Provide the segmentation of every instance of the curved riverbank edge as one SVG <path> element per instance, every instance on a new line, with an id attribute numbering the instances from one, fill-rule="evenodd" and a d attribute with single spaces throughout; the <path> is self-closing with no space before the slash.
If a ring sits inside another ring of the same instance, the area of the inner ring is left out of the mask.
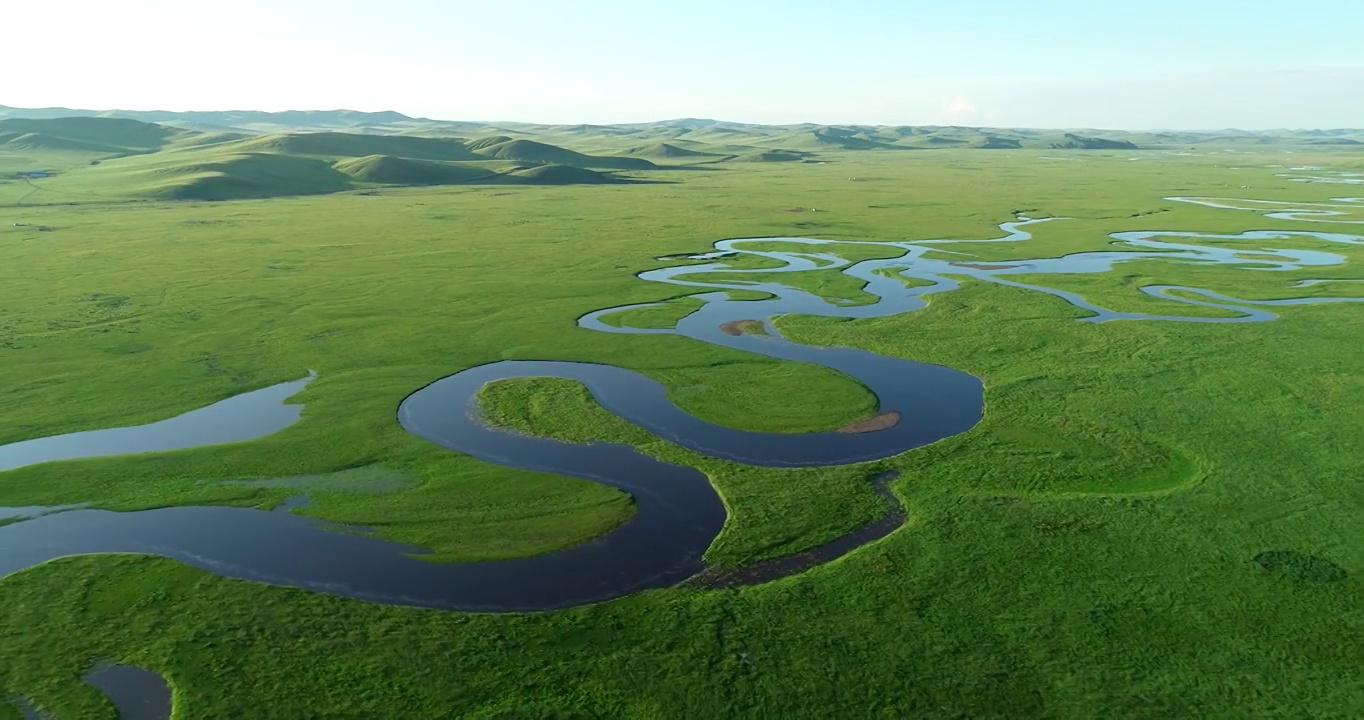
<path id="1" fill-rule="evenodd" d="M 166 679 L 159 674 L 136 666 L 101 661 L 83 676 L 83 681 L 104 695 L 115 708 L 120 720 L 169 720 L 172 713 L 172 690 Z M 54 716 L 40 709 L 26 696 L 18 696 L 11 699 L 24 720 L 51 720 Z"/>
<path id="2" fill-rule="evenodd" d="M 710 567 L 681 584 L 685 587 L 713 590 L 750 586 L 771 582 L 795 575 L 843 557 L 863 547 L 886 537 L 903 526 L 908 516 L 908 511 L 900 497 L 891 490 L 890 483 L 901 475 L 898 471 L 884 471 L 869 478 L 869 482 L 888 507 L 886 514 L 834 539 L 812 548 L 787 555 L 735 567 Z"/>
<path id="3" fill-rule="evenodd" d="M 172 692 L 169 683 L 158 673 L 135 666 L 111 663 L 101 663 L 84 676 L 85 682 L 103 693 L 117 709 L 119 720 L 169 720 L 172 714 Z"/>

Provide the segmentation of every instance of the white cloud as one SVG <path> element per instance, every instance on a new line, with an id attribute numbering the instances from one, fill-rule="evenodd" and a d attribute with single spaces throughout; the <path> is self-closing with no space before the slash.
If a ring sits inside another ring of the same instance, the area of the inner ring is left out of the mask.
<path id="1" fill-rule="evenodd" d="M 961 95 L 957 95 L 948 102 L 945 109 L 948 114 L 953 117 L 962 118 L 976 115 L 977 108 L 970 99 Z"/>

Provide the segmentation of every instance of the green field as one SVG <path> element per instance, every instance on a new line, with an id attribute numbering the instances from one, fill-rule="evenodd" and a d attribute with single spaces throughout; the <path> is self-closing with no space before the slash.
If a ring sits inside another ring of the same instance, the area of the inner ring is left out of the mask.
<path id="1" fill-rule="evenodd" d="M 1282 307 L 1275 322 L 1240 325 L 1141 322 L 1075 323 L 1083 312 L 1050 295 L 970 281 L 918 312 L 867 321 L 785 316 L 777 324 L 790 339 L 945 364 L 985 379 L 987 415 L 972 431 L 873 465 L 902 472 L 892 487 L 910 509 L 905 528 L 840 560 L 779 582 L 734 591 L 660 590 L 576 610 L 516 616 L 400 609 L 223 578 L 167 560 L 133 555 L 65 558 L 0 580 L 0 693 L 26 696 L 59 718 L 113 718 L 113 707 L 79 678 L 97 659 L 124 661 L 165 674 L 175 689 L 176 717 L 1174 717 L 1352 717 L 1364 703 L 1358 676 L 1364 639 L 1364 444 L 1363 305 Z M 1134 136 L 1143 150 L 1052 148 L 1053 135 L 1020 138 L 1021 149 L 986 150 L 974 135 L 931 151 L 883 148 L 952 135 L 774 129 L 643 127 L 625 136 L 587 128 L 498 128 L 410 128 L 407 135 L 291 135 L 278 128 L 237 128 L 228 136 L 88 120 L 71 128 L 0 119 L 0 443 L 156 420 L 314 371 L 301 423 L 260 441 L 173 453 L 50 464 L 0 473 L 0 507 L 81 503 L 119 511 L 190 503 L 271 507 L 307 488 L 310 516 L 377 527 L 381 536 L 425 546 L 447 562 L 552 552 L 611 530 L 634 512 L 628 495 L 584 480 L 511 470 L 451 453 L 402 431 L 394 414 L 404 395 L 437 378 L 496 359 L 578 360 L 622 365 L 665 383 L 676 403 L 701 418 L 744 429 L 798 432 L 836 429 L 875 410 L 870 393 L 841 374 L 663 335 L 615 335 L 576 328 L 581 314 L 613 305 L 672 301 L 612 319 L 635 327 L 665 326 L 694 307 L 683 289 L 634 277 L 726 238 L 799 236 L 868 240 L 996 237 L 1015 212 L 1072 219 L 1036 226 L 1030 242 L 942 246 L 984 263 L 1107 248 L 1113 231 L 1363 231 L 1364 211 L 1314 223 L 1162 200 L 1171 195 L 1318 203 L 1349 194 L 1352 186 L 1292 182 L 1271 165 L 1364 169 L 1364 151 L 1300 143 L 1248 145 L 1228 137 L 1189 147 Z M 542 379 L 494 384 L 482 393 L 489 419 L 521 430 L 576 441 L 616 439 L 708 473 L 731 515 L 706 559 L 726 567 L 812 548 L 886 513 L 862 466 L 790 470 L 755 468 L 698 456 L 608 415 L 575 383 Z M 1364 249 L 1296 239 L 1264 244 L 1346 254 L 1349 265 L 1278 273 L 1145 261 L 1103 275 L 1031 277 L 1122 311 L 1217 314 L 1141 294 L 1143 284 L 1185 284 L 1252 299 L 1364 293 L 1364 285 L 1291 286 L 1307 278 L 1363 279 Z M 780 276 L 754 264 L 751 279 L 788 281 L 829 297 L 864 298 L 860 285 L 834 271 Z M 775 150 L 803 154 L 788 162 L 741 162 Z"/>

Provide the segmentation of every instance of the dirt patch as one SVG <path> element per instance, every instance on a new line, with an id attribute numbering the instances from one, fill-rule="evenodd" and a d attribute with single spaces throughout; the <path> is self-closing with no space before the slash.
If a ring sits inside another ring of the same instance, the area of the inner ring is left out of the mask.
<path id="1" fill-rule="evenodd" d="M 766 330 L 762 322 L 757 320 L 748 319 L 725 322 L 719 326 L 721 331 L 726 334 L 731 336 L 752 335 L 767 335 Z"/>
<path id="2" fill-rule="evenodd" d="M 855 422 L 840 428 L 838 432 L 844 434 L 854 434 L 874 432 L 891 428 L 897 425 L 902 417 L 898 410 L 881 413 L 864 421 Z"/>
<path id="3" fill-rule="evenodd" d="M 950 263 L 954 266 L 982 270 L 1001 270 L 1012 269 L 1020 267 L 1019 265 L 1001 264 L 971 263 Z"/>

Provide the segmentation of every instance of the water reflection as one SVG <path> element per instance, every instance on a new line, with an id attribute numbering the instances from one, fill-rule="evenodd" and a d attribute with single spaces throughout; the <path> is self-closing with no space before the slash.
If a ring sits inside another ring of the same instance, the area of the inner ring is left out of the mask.
<path id="1" fill-rule="evenodd" d="M 0 471 L 51 461 L 170 451 L 258 439 L 287 427 L 299 419 L 303 407 L 285 403 L 289 398 L 302 390 L 317 375 L 310 373 L 307 377 L 231 397 L 216 403 L 164 420 L 143 425 L 79 432 L 41 438 L 0 446 Z"/>
<path id="2" fill-rule="evenodd" d="M 170 687 L 162 676 L 154 672 L 133 666 L 126 665 L 106 664 L 97 667 L 85 676 L 85 681 L 105 694 L 117 709 L 120 720 L 169 720 L 172 709 L 172 699 Z"/>

